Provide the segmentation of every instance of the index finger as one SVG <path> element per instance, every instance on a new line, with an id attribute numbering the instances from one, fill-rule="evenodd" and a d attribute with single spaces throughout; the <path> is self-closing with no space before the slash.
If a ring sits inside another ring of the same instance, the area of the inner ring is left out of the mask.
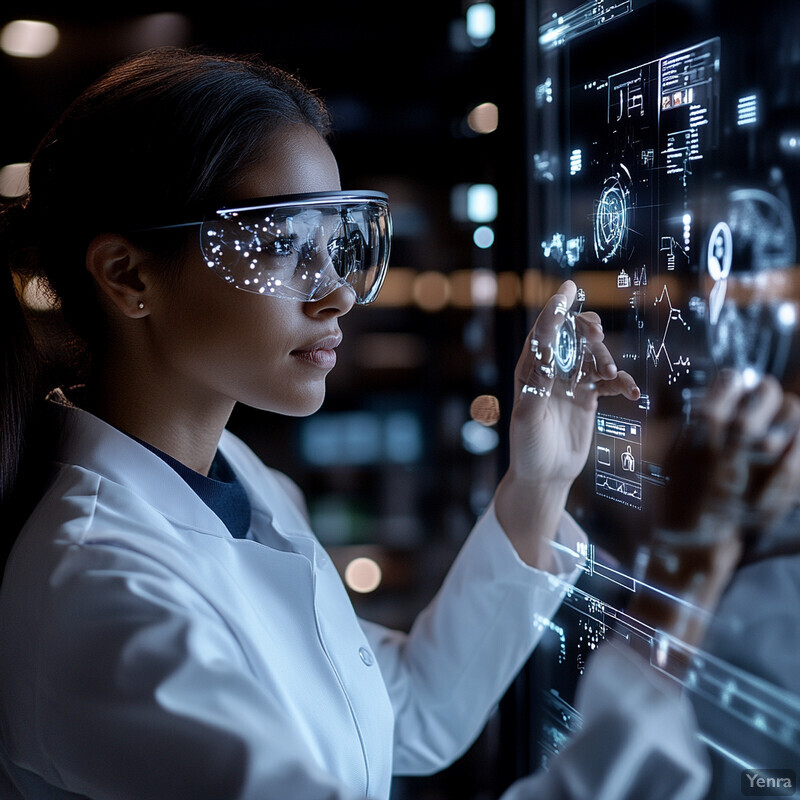
<path id="1" fill-rule="evenodd" d="M 566 316 L 574 302 L 577 292 L 577 287 L 573 281 L 569 280 L 562 283 L 556 292 L 550 297 L 538 316 L 533 328 L 533 337 L 537 339 L 541 345 L 552 347 L 555 343 L 559 332 Z"/>

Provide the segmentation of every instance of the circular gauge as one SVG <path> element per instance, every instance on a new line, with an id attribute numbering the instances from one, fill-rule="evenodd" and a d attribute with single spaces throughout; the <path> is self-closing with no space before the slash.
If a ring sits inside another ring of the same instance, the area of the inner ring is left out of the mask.
<path id="1" fill-rule="evenodd" d="M 594 244 L 597 257 L 604 262 L 622 254 L 627 241 L 627 235 L 630 225 L 630 196 L 628 172 L 622 166 L 619 172 L 605 180 L 599 199 L 596 204 L 594 222 Z"/>
<path id="2" fill-rule="evenodd" d="M 563 376 L 568 377 L 572 374 L 576 367 L 578 358 L 578 345 L 574 320 L 573 315 L 567 315 L 558 334 L 555 344 L 554 353 L 555 364 L 558 370 Z"/>

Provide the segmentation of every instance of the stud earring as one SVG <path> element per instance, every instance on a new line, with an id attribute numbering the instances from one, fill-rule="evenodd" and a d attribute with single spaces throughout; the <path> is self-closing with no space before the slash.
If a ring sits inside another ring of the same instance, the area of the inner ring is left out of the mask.
<path id="1" fill-rule="evenodd" d="M 143 301 L 139 301 L 138 304 L 138 308 L 141 309 L 139 310 L 144 309 L 144 303 Z"/>

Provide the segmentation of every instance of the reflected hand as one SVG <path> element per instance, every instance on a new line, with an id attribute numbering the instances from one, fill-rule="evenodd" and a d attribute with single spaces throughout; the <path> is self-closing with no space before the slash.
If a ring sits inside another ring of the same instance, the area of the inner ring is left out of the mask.
<path id="1" fill-rule="evenodd" d="M 784 513 L 795 500 L 800 483 L 800 400 L 783 392 L 778 381 L 768 375 L 753 389 L 748 389 L 739 375 L 725 372 L 714 384 L 667 458 L 664 469 L 670 480 L 660 515 L 660 524 L 652 543 L 645 582 L 691 602 L 694 612 L 687 615 L 687 607 L 645 592 L 638 595 L 631 612 L 644 621 L 690 643 L 697 642 L 741 558 L 743 526 L 765 526 Z"/>
<path id="2" fill-rule="evenodd" d="M 800 482 L 800 401 L 795 395 L 784 393 L 778 381 L 772 376 L 766 376 L 754 387 L 748 389 L 739 374 L 725 371 L 713 385 L 667 457 L 664 471 L 670 478 L 663 511 L 663 528 L 682 531 L 697 531 L 700 526 L 709 524 L 740 527 L 745 524 L 763 527 L 786 512 L 795 499 Z"/>

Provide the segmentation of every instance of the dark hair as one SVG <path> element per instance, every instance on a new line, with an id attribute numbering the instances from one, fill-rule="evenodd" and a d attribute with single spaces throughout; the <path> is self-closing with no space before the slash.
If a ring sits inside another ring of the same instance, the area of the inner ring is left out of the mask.
<path id="1" fill-rule="evenodd" d="M 76 99 L 36 148 L 29 169 L 29 195 L 0 212 L 0 259 L 9 265 L 0 281 L 0 310 L 6 331 L 2 352 L 0 497 L 5 530 L 9 504 L 22 483 L 21 472 L 28 461 L 40 466 L 48 459 L 32 445 L 30 419 L 45 387 L 43 361 L 19 301 L 15 278 L 37 276 L 57 300 L 61 319 L 91 355 L 102 344 L 105 323 L 85 261 L 87 246 L 98 233 L 128 231 L 190 217 L 216 202 L 222 202 L 251 164 L 266 154 L 271 134 L 285 125 L 306 123 L 327 139 L 330 133 L 329 117 L 321 100 L 295 77 L 254 57 L 235 57 L 167 47 L 139 54 L 121 62 Z M 140 237 L 136 243 L 161 256 L 175 250 L 175 240 Z"/>

